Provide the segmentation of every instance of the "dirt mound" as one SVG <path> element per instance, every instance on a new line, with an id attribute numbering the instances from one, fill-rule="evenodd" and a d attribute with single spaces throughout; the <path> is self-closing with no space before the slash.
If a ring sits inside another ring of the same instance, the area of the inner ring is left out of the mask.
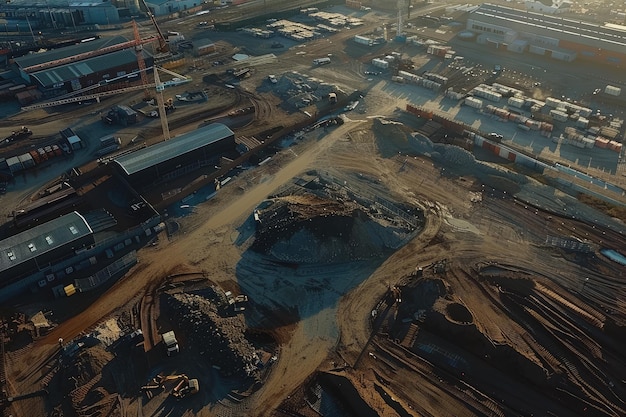
<path id="1" fill-rule="evenodd" d="M 391 157 L 399 152 L 404 153 L 413 153 L 423 151 L 411 137 L 411 130 L 403 124 L 398 122 L 388 120 L 386 119 L 378 118 L 373 120 L 373 131 L 377 139 L 377 145 L 383 157 Z"/>
<path id="2" fill-rule="evenodd" d="M 245 337 L 246 327 L 243 316 L 234 314 L 233 306 L 228 303 L 223 294 L 212 289 L 208 289 L 196 294 L 188 293 L 171 294 L 167 296 L 167 302 L 171 309 L 174 318 L 185 332 L 188 338 L 193 340 L 194 344 L 201 347 L 204 351 L 205 357 L 210 358 L 212 365 L 219 366 L 223 375 L 250 376 L 255 374 L 259 360 L 255 347 Z"/>
<path id="3" fill-rule="evenodd" d="M 385 213 L 385 208 L 360 196 L 352 196 L 349 189 L 340 189 L 318 178 L 310 183 L 309 187 L 314 189 L 315 194 L 285 195 L 266 201 L 263 207 L 256 210 L 257 224 L 256 238 L 252 247 L 255 251 L 269 255 L 283 262 L 296 263 L 334 263 L 378 258 L 402 246 L 416 229 L 418 212 L 411 213 L 416 216 L 414 225 L 395 218 L 393 214 Z"/>

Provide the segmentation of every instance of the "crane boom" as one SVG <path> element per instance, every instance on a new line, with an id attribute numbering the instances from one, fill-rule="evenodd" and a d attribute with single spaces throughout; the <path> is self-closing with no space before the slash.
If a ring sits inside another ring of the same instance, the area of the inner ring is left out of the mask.
<path id="1" fill-rule="evenodd" d="M 159 40 L 157 36 L 151 36 L 144 39 L 130 41 L 112 45 L 91 51 L 56 60 L 50 61 L 35 65 L 23 68 L 23 71 L 28 72 L 32 72 L 54 67 L 74 62 L 120 50 L 134 47 Z"/>
<path id="2" fill-rule="evenodd" d="M 149 83 L 148 78 L 146 71 L 146 67 L 144 58 L 143 53 L 143 46 L 140 41 L 141 40 L 137 24 L 133 19 L 132 24 L 135 42 L 135 51 L 140 75 L 143 85 L 147 85 Z M 146 87 L 144 94 L 145 98 L 149 99 L 151 95 L 149 89 Z"/>
<path id="3" fill-rule="evenodd" d="M 158 24 L 154 15 L 151 11 L 147 4 L 145 0 L 141 0 L 146 10 L 146 12 L 150 19 L 158 34 L 158 38 L 159 44 L 158 51 L 163 53 L 169 51 L 169 47 L 166 41 L 166 39 L 158 25 Z"/>
<path id="4" fill-rule="evenodd" d="M 26 106 L 21 108 L 22 111 L 28 111 L 43 108 L 50 107 L 77 102 L 86 101 L 99 98 L 133 91 L 144 90 L 147 88 L 155 87 L 154 82 L 146 85 L 142 84 L 140 85 L 127 87 L 115 90 L 106 91 L 87 95 L 66 98 L 48 102 L 44 102 Z"/>
<path id="5" fill-rule="evenodd" d="M 158 69 L 155 65 L 154 70 L 154 77 L 156 89 L 156 98 L 158 105 L 159 113 L 159 117 L 161 121 L 163 136 L 166 141 L 170 139 L 170 135 L 169 128 L 167 120 L 166 111 L 163 96 L 163 91 L 165 87 L 163 83 L 161 83 L 160 78 L 158 74 Z"/>

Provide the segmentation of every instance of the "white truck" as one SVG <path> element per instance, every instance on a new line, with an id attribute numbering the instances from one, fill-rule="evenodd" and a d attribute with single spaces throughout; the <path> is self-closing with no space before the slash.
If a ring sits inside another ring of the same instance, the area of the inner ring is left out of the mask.
<path id="1" fill-rule="evenodd" d="M 329 64 L 331 63 L 331 59 L 329 57 L 325 57 L 323 58 L 318 58 L 313 60 L 313 65 L 319 66 Z"/>
<path id="2" fill-rule="evenodd" d="M 179 351 L 179 347 L 174 331 L 168 331 L 170 332 L 163 333 L 161 336 L 167 350 L 167 356 L 172 356 L 172 354 L 180 352 Z"/>

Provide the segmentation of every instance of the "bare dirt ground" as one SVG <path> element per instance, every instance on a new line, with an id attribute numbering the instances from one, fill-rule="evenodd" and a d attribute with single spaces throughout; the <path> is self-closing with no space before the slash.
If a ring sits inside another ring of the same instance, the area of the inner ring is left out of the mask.
<path id="1" fill-rule="evenodd" d="M 140 250 L 138 265 L 79 314 L 59 324 L 48 335 L 6 356 L 10 391 L 14 394 L 38 390 L 54 370 L 59 337 L 69 341 L 109 318 L 130 314 L 145 332 L 146 346 L 162 364 L 166 359 L 158 355 L 157 290 L 169 275 L 193 271 L 226 289 L 241 291 L 250 297 L 253 306 L 244 314 L 248 327 L 268 329 L 280 347 L 265 382 L 243 400 L 231 401 L 225 395 L 171 404 L 162 396 L 146 402 L 136 388 L 121 390 L 119 415 L 242 416 L 320 415 L 312 399 L 310 383 L 320 371 L 347 378 L 371 414 L 344 409 L 341 415 L 422 416 L 596 415 L 617 416 L 625 414 L 626 360 L 619 344 L 625 340 L 626 307 L 624 289 L 624 269 L 596 252 L 601 247 L 623 248 L 624 240 L 619 228 L 605 228 L 586 218 L 578 220 L 537 209 L 498 190 L 485 188 L 471 176 L 447 176 L 431 159 L 411 153 L 393 128 L 375 135 L 372 117 L 352 111 L 340 127 L 308 133 L 303 140 L 274 156 L 270 162 L 238 175 L 212 199 L 195 207 L 193 213 L 177 221 L 181 229 L 171 236 L 161 232 L 157 245 Z M 258 204 L 312 169 L 342 181 L 357 190 L 376 191 L 387 198 L 423 208 L 426 217 L 422 232 L 389 257 L 366 262 L 280 266 L 250 249 L 254 232 L 253 211 Z M 364 101 L 369 114 L 396 117 L 403 104 L 374 84 Z M 356 61 L 341 67 L 316 69 L 316 76 L 357 88 L 367 86 Z M 547 235 L 590 241 L 595 254 L 582 256 L 544 245 Z M 46 404 L 37 398 L 16 402 L 11 410 L 14 416 L 46 415 Z M 281 123 L 286 115 L 274 108 L 275 98 L 253 97 L 264 110 L 263 124 Z M 307 69 L 310 56 L 300 58 L 290 52 L 285 58 L 291 69 Z M 275 73 L 282 68 L 269 66 L 241 84 L 251 92 L 265 70 Z M 328 45 L 319 40 L 307 50 L 311 56 L 325 51 Z M 202 363 L 187 364 L 203 375 L 212 372 Z M 554 192 L 554 204 L 571 204 Z M 424 267 L 424 277 L 416 277 L 417 267 Z"/>
<path id="2" fill-rule="evenodd" d="M 437 368 L 415 355 L 416 361 L 395 359 L 395 369 L 402 363 L 403 369 L 391 373 L 375 359 L 399 347 L 383 338 L 371 343 L 370 313 L 392 285 L 414 272 L 416 268 L 447 258 L 451 275 L 443 278 L 470 311 L 481 331 L 494 343 L 508 345 L 532 358 L 536 355 L 529 346 L 536 346 L 520 328 L 525 324 L 501 316 L 498 307 L 484 301 L 484 292 L 476 282 L 465 278 L 480 263 L 506 264 L 530 272 L 557 301 L 562 315 L 592 317 L 591 323 L 599 332 L 608 316 L 598 306 L 610 308 L 617 323 L 623 323 L 625 311 L 621 289 L 612 297 L 605 292 L 620 283 L 620 272 L 604 261 L 594 266 L 583 266 L 556 251 L 539 247 L 546 233 L 562 234 L 565 227 L 569 233 L 586 235 L 598 231 L 571 220 L 547 217 L 508 198 L 484 196 L 482 202 L 471 202 L 476 185 L 470 178 L 446 179 L 429 159 L 400 156 L 382 159 L 379 149 L 391 146 L 384 137 L 375 138 L 370 129 L 371 119 L 351 120 L 325 135 L 315 131 L 308 140 L 283 152 L 262 168 L 244 173 L 207 204 L 198 206 L 196 212 L 180 221 L 181 231 L 169 241 L 164 235 L 158 246 L 143 250 L 137 267 L 79 315 L 61 324 L 31 348 L 14 356 L 9 364 L 15 376 L 15 389 L 32 384 L 39 371 L 24 364 L 37 363 L 56 350 L 58 337 L 69 340 L 112 314 L 137 301 L 137 297 L 172 273 L 190 270 L 206 271 L 212 281 L 227 283 L 235 279 L 243 291 L 260 304 L 274 305 L 285 312 L 294 307 L 298 313 L 289 332 L 278 337 L 284 341 L 268 379 L 259 390 L 230 412 L 234 415 L 269 415 L 318 369 L 331 369 L 331 362 L 346 363 L 354 369 L 345 371 L 367 403 L 381 415 L 391 415 L 391 409 L 376 390 L 382 381 L 394 381 L 383 388 L 401 403 L 409 415 L 441 415 L 443 401 L 447 415 L 496 415 L 504 409 L 498 401 L 513 399 L 513 393 L 500 390 L 475 404 L 476 399 L 457 395 L 455 386 L 473 382 L 458 375 L 447 375 L 444 384 Z M 393 194 L 426 207 L 426 224 L 422 233 L 379 265 L 320 265 L 289 274 L 284 268 L 262 269 L 258 265 L 263 259 L 247 251 L 247 244 L 235 245 L 241 234 L 250 233 L 243 227 L 257 203 L 311 167 L 339 177 L 355 174 L 377 179 Z M 619 384 L 623 357 L 619 356 L 601 358 L 608 380 Z M 600 276 L 599 270 L 606 271 L 605 279 L 596 281 L 583 298 L 587 305 L 570 292 L 581 288 L 581 275 Z M 196 411 L 193 415 L 221 415 L 226 406 L 219 404 Z M 399 381 L 415 379 L 416 372 L 431 384 L 406 385 Z M 312 284 L 314 277 L 331 286 L 332 291 L 324 291 Z M 384 102 L 378 110 L 383 113 L 396 109 L 392 101 Z M 26 401 L 16 407 L 16 415 L 29 409 Z M 582 369 L 568 361 L 572 373 L 579 375 Z M 462 347 L 451 345 L 450 350 L 463 357 Z M 615 397 L 610 401 L 615 410 L 623 407 Z M 617 374 L 612 376 L 607 368 L 614 361 Z M 414 414 L 411 410 L 419 401 L 422 412 Z M 251 316 L 250 324 L 262 322 L 264 318 Z M 559 359 L 559 351 L 544 354 Z M 432 399 L 427 404 L 419 400 L 425 395 Z M 485 388 L 477 381 L 477 392 Z M 467 411 L 467 403 L 475 407 Z"/>

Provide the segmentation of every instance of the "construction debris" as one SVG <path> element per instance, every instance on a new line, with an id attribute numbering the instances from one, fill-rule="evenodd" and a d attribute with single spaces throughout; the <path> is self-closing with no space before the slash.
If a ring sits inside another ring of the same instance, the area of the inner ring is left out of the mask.
<path id="1" fill-rule="evenodd" d="M 259 362 L 259 358 L 255 348 L 245 337 L 246 325 L 242 316 L 235 314 L 235 304 L 230 304 L 224 294 L 219 290 L 211 288 L 197 293 L 183 293 L 167 295 L 167 303 L 171 308 L 173 317 L 185 334 L 195 345 L 201 347 L 204 355 L 219 372 L 227 376 L 255 376 Z"/>

